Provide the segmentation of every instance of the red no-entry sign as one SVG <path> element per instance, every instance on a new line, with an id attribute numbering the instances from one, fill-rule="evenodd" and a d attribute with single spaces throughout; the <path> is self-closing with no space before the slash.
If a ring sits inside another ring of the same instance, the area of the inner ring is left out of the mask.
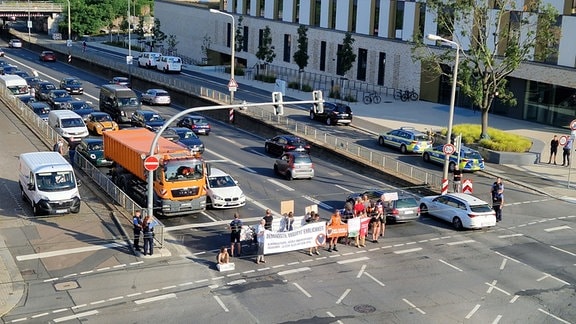
<path id="1" fill-rule="evenodd" d="M 154 171 L 158 168 L 159 164 L 159 159 L 155 156 L 148 156 L 144 161 L 144 168 L 148 171 Z"/>

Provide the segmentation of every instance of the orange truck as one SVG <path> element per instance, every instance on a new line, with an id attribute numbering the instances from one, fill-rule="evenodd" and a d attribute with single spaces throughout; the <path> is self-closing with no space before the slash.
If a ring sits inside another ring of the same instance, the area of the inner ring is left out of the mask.
<path id="1" fill-rule="evenodd" d="M 159 161 L 159 167 L 154 173 L 154 205 L 154 214 L 165 216 L 183 215 L 200 212 L 206 210 L 206 191 L 205 186 L 207 174 L 207 167 L 200 154 L 192 152 L 186 148 L 163 137 L 160 136 L 155 154 Z M 147 182 L 148 172 L 144 167 L 144 159 L 149 155 L 150 149 L 155 133 L 143 128 L 122 129 L 114 132 L 104 132 L 104 156 L 115 163 L 111 171 L 112 179 L 117 186 L 143 207 L 147 207 Z"/>

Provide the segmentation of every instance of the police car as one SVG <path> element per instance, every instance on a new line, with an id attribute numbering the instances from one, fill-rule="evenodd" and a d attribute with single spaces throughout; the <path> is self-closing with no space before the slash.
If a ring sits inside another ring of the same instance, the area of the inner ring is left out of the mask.
<path id="1" fill-rule="evenodd" d="M 475 171 L 484 170 L 484 161 L 479 152 L 471 148 L 465 146 L 461 146 L 460 153 L 460 158 L 459 169 L 463 171 Z M 422 156 L 424 161 L 443 165 L 445 161 L 445 154 L 443 151 L 443 145 L 438 145 L 425 150 Z M 458 155 L 454 152 L 449 159 L 449 171 L 452 172 L 455 168 L 455 166 L 458 162 Z"/>
<path id="2" fill-rule="evenodd" d="M 432 142 L 427 135 L 410 127 L 402 127 L 399 129 L 393 130 L 387 133 L 380 134 L 378 140 L 379 145 L 384 146 L 390 146 L 399 149 L 404 154 L 408 152 L 417 153 L 421 153 L 428 148 L 432 146 Z"/>

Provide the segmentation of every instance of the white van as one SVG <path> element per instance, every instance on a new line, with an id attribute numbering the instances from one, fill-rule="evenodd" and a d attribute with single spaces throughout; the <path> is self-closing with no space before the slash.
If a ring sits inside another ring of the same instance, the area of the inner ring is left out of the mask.
<path id="1" fill-rule="evenodd" d="M 138 66 L 141 67 L 151 68 L 156 66 L 157 62 L 161 56 L 161 53 L 155 52 L 142 52 L 138 57 Z"/>
<path id="2" fill-rule="evenodd" d="M 161 56 L 158 61 L 156 65 L 156 69 L 165 73 L 172 72 L 176 72 L 180 73 L 182 68 L 182 60 L 180 57 L 170 56 Z"/>
<path id="3" fill-rule="evenodd" d="M 0 75 L 0 85 L 8 89 L 11 93 L 17 97 L 20 97 L 30 95 L 30 89 L 25 79 L 17 75 L 7 74 L 5 75 Z"/>
<path id="4" fill-rule="evenodd" d="M 32 152 L 21 154 L 19 158 L 19 182 L 22 198 L 30 202 L 34 215 L 52 214 L 79 213 L 81 200 L 78 188 L 78 184 L 72 166 L 57 152 Z"/>
<path id="5" fill-rule="evenodd" d="M 51 110 L 48 117 L 48 122 L 49 126 L 53 128 L 59 135 L 63 137 L 70 142 L 71 141 L 81 141 L 81 139 L 89 135 L 88 130 L 86 126 L 82 117 L 76 113 L 72 111 L 68 110 Z"/>

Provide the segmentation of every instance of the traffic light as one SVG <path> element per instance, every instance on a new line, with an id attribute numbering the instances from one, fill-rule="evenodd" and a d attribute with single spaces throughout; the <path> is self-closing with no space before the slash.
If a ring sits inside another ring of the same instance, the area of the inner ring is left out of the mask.
<path id="1" fill-rule="evenodd" d="M 324 108 L 323 103 L 324 105 L 324 102 L 321 90 L 316 90 L 312 92 L 313 100 L 318 102 L 313 103 L 313 107 L 314 113 L 319 114 L 323 113 Z"/>
<path id="2" fill-rule="evenodd" d="M 283 96 L 281 92 L 272 92 L 272 99 L 274 106 L 274 115 L 283 115 Z"/>

